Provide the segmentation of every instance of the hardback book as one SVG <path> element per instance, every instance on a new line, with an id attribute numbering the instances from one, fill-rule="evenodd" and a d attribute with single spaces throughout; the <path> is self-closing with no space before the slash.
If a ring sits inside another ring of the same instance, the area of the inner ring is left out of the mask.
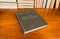
<path id="1" fill-rule="evenodd" d="M 42 8 L 43 6 L 43 0 L 38 0 L 37 3 L 37 8 Z"/>
<path id="2" fill-rule="evenodd" d="M 31 10 L 26 10 L 21 12 L 17 12 L 16 14 L 18 21 L 21 25 L 23 29 L 24 33 L 25 34 L 29 33 L 42 28 L 46 27 L 46 23 L 47 24 L 43 18 L 39 15 L 38 15 L 34 9 L 29 9 Z"/>
<path id="3" fill-rule="evenodd" d="M 0 3 L 0 9 L 17 9 L 17 3 Z"/>
<path id="4" fill-rule="evenodd" d="M 43 3 L 43 8 L 47 7 L 46 6 L 47 0 L 44 0 Z"/>
<path id="5" fill-rule="evenodd" d="M 34 3 L 34 8 L 37 8 L 37 0 L 35 0 Z"/>
<path id="6" fill-rule="evenodd" d="M 18 4 L 18 8 L 34 8 L 34 4 Z"/>
<path id="7" fill-rule="evenodd" d="M 40 0 L 37 1 L 38 4 L 37 5 L 38 7 L 36 8 L 41 8 L 42 4 L 42 1 Z"/>
<path id="8" fill-rule="evenodd" d="M 35 6 L 33 7 L 38 8 L 43 8 L 43 1 L 45 0 L 35 0 Z"/>
<path id="9" fill-rule="evenodd" d="M 35 0 L 35 8 L 42 8 L 43 4 L 43 0 Z"/>
<path id="10" fill-rule="evenodd" d="M 34 7 L 30 5 L 31 6 L 27 5 L 29 6 L 18 6 L 18 8 L 34 8 Z"/>
<path id="11" fill-rule="evenodd" d="M 59 6 L 59 4 L 60 0 L 56 0 L 56 4 L 55 8 L 58 8 Z"/>
<path id="12" fill-rule="evenodd" d="M 47 3 L 46 8 L 50 8 L 51 0 L 47 0 Z"/>
<path id="13" fill-rule="evenodd" d="M 16 2 L 16 0 L 0 0 L 0 2 Z"/>
<path id="14" fill-rule="evenodd" d="M 39 0 L 35 0 L 35 8 L 39 8 Z"/>
<path id="15" fill-rule="evenodd" d="M 55 7 L 54 6 L 56 0 L 52 0 L 51 3 L 50 7 L 51 9 Z"/>
<path id="16" fill-rule="evenodd" d="M 18 0 L 18 8 L 34 8 L 34 0 Z"/>
<path id="17" fill-rule="evenodd" d="M 35 1 L 33 0 L 18 0 L 18 2 L 23 1 Z"/>
<path id="18" fill-rule="evenodd" d="M 59 10 L 60 8 L 60 1 L 59 3 Z"/>
<path id="19" fill-rule="evenodd" d="M 39 4 L 39 0 L 37 0 L 37 8 L 36 6 L 37 9 L 39 5 L 38 4 Z"/>
<path id="20" fill-rule="evenodd" d="M 34 3 L 34 0 L 18 0 L 18 3 Z"/>
<path id="21" fill-rule="evenodd" d="M 45 0 L 40 0 L 39 4 L 39 8 L 43 8 L 43 1 Z"/>

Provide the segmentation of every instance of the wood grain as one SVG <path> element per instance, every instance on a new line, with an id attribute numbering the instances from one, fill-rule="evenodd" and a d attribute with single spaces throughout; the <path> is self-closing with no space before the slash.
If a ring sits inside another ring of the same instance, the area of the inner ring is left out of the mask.
<path id="1" fill-rule="evenodd" d="M 23 31 L 20 24 L 19 24 L 17 19 L 15 15 L 17 13 L 15 12 L 26 10 L 28 9 L 24 9 L 10 10 L 7 9 L 6 11 L 5 9 L 3 10 L 0 9 L 0 39 L 60 39 L 60 10 L 56 9 L 35 9 L 38 14 L 42 16 L 43 19 L 44 17 L 44 19 L 47 23 L 47 27 L 36 31 L 30 33 L 25 35 L 24 36 Z"/>

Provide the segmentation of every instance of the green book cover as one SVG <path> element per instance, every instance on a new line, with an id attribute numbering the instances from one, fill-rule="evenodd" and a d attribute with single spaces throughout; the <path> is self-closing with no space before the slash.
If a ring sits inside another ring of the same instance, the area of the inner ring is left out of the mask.
<path id="1" fill-rule="evenodd" d="M 35 10 L 31 9 L 32 10 L 26 10 L 21 12 L 17 12 L 16 15 L 18 19 L 18 21 L 21 25 L 23 29 L 24 33 L 25 34 L 29 33 L 42 28 L 46 27 L 46 23 L 47 24 L 42 17 L 37 14 Z"/>

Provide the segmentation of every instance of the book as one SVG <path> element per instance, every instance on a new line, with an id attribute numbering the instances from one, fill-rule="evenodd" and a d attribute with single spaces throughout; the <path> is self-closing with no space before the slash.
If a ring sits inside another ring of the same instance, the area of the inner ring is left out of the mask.
<path id="1" fill-rule="evenodd" d="M 35 6 L 33 7 L 38 8 L 38 4 L 39 0 L 35 0 Z"/>
<path id="2" fill-rule="evenodd" d="M 47 0 L 44 0 L 43 3 L 43 8 L 47 7 L 46 6 Z"/>
<path id="3" fill-rule="evenodd" d="M 18 8 L 34 8 L 34 0 L 18 0 Z"/>
<path id="4" fill-rule="evenodd" d="M 18 0 L 18 3 L 35 3 L 32 1 L 20 1 Z"/>
<path id="5" fill-rule="evenodd" d="M 46 8 L 50 8 L 51 0 L 47 0 L 47 3 Z"/>
<path id="6" fill-rule="evenodd" d="M 19 4 L 18 8 L 35 8 L 31 5 L 22 5 L 20 6 Z"/>
<path id="7" fill-rule="evenodd" d="M 0 3 L 0 9 L 17 9 L 17 3 Z"/>
<path id="8" fill-rule="evenodd" d="M 37 0 L 37 7 L 35 8 L 39 8 L 39 0 Z"/>
<path id="9" fill-rule="evenodd" d="M 42 1 L 40 0 L 36 3 L 39 3 L 37 4 L 39 9 L 40 8 L 41 8 L 42 5 Z"/>
<path id="10" fill-rule="evenodd" d="M 43 1 L 45 0 L 35 0 L 35 4 L 34 7 L 37 8 L 43 8 Z"/>
<path id="11" fill-rule="evenodd" d="M 37 0 L 35 0 L 34 3 L 34 8 L 37 8 Z"/>
<path id="12" fill-rule="evenodd" d="M 60 8 L 60 1 L 59 3 L 59 10 Z"/>
<path id="13" fill-rule="evenodd" d="M 40 7 L 38 8 L 43 8 L 43 2 L 44 0 L 39 1 L 42 3 L 39 3 L 39 5 Z"/>
<path id="14" fill-rule="evenodd" d="M 35 1 L 33 0 L 18 0 L 18 2 L 25 1 Z"/>
<path id="15" fill-rule="evenodd" d="M 56 4 L 55 8 L 58 8 L 59 6 L 59 4 L 60 0 L 56 0 Z"/>
<path id="16" fill-rule="evenodd" d="M 21 25 L 23 29 L 24 33 L 25 34 L 29 33 L 42 28 L 46 27 L 46 23 L 47 24 L 43 18 L 39 15 L 38 15 L 34 9 L 29 9 L 31 10 L 26 10 L 21 12 L 17 12 L 16 14 L 18 21 Z"/>
<path id="17" fill-rule="evenodd" d="M 16 2 L 16 0 L 0 0 L 0 2 Z"/>
<path id="18" fill-rule="evenodd" d="M 51 9 L 55 7 L 54 6 L 56 0 L 52 0 L 51 3 L 50 7 Z"/>
<path id="19" fill-rule="evenodd" d="M 34 4 L 18 4 L 18 8 L 34 8 Z"/>

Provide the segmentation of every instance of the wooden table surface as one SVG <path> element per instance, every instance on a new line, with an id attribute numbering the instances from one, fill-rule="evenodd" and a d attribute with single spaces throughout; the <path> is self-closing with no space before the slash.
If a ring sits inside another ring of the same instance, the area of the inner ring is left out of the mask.
<path id="1" fill-rule="evenodd" d="M 18 22 L 16 16 L 15 17 L 16 12 L 26 10 L 28 9 L 22 9 L 10 10 L 6 9 L 8 10 L 3 9 L 5 10 L 0 9 L 0 39 L 60 39 L 60 9 L 35 9 L 38 14 L 42 16 L 43 19 L 44 17 L 44 19 L 47 23 L 47 27 L 42 29 L 40 29 L 38 30 L 25 35 L 24 36 L 23 31 L 20 24 Z"/>

